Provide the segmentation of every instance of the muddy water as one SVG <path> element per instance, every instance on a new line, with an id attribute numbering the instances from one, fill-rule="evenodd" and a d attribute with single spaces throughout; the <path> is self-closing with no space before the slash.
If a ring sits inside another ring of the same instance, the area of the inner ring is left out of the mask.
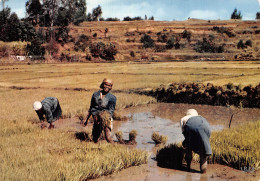
<path id="1" fill-rule="evenodd" d="M 168 140 L 167 144 L 181 141 L 184 139 L 179 124 L 179 120 L 184 116 L 187 109 L 193 108 L 197 110 L 199 114 L 206 118 L 209 122 L 213 131 L 218 131 L 229 126 L 231 117 L 233 115 L 231 123 L 231 127 L 232 127 L 251 121 L 256 121 L 260 119 L 260 109 L 243 109 L 202 105 L 174 104 L 163 103 L 159 104 L 156 104 L 131 108 L 122 110 L 122 114 L 128 117 L 128 120 L 124 122 L 114 122 L 114 132 L 119 130 L 123 132 L 124 139 L 128 139 L 128 135 L 131 130 L 135 129 L 138 133 L 136 140 L 137 142 L 136 148 L 143 149 L 149 151 L 151 154 L 147 164 L 141 166 L 128 168 L 118 173 L 115 173 L 110 176 L 100 178 L 95 180 L 101 181 L 104 180 L 108 181 L 113 180 L 137 180 L 135 181 L 147 180 L 192 180 L 260 180 L 260 172 L 253 173 L 249 173 L 233 169 L 226 166 L 216 164 L 208 166 L 207 174 L 203 174 L 198 173 L 199 169 L 199 164 L 195 163 L 192 163 L 192 171 L 188 172 L 181 170 L 177 170 L 162 168 L 158 167 L 155 158 L 157 148 L 151 139 L 151 135 L 155 131 L 168 136 Z M 114 135 L 114 140 L 117 140 Z"/>

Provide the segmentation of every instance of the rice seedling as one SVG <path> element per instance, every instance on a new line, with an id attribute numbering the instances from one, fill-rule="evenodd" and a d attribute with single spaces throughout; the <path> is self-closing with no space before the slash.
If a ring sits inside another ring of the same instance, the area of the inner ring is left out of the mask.
<path id="1" fill-rule="evenodd" d="M 129 150 L 128 148 L 120 145 L 113 145 L 105 143 L 95 144 L 91 142 L 86 143 L 75 140 L 73 133 L 63 132 L 56 130 L 51 131 L 32 128 L 32 129 L 26 132 L 18 133 L 3 132 L 0 138 L 1 145 L 0 148 L 1 152 L 0 159 L 2 160 L 0 164 L 0 180 L 54 180 L 63 178 L 67 180 L 87 180 L 96 178 L 102 175 L 107 175 L 120 170 L 131 166 L 135 166 L 146 163 L 149 155 L 147 152 L 134 149 Z"/>
<path id="2" fill-rule="evenodd" d="M 137 135 L 137 131 L 136 130 L 132 130 L 129 134 L 129 140 L 131 141 L 135 141 Z"/>
<path id="3" fill-rule="evenodd" d="M 167 142 L 168 138 L 168 136 L 162 135 L 161 135 L 157 132 L 153 132 L 152 137 L 151 135 L 151 139 L 155 142 L 155 145 L 161 144 L 165 144 Z"/>
<path id="4" fill-rule="evenodd" d="M 132 130 L 129 134 L 129 140 L 127 140 L 123 139 L 123 133 L 121 131 L 117 131 L 115 134 L 120 144 L 124 144 L 133 145 L 137 144 L 136 140 L 135 140 L 137 135 L 137 131 L 136 130 Z"/>
<path id="5" fill-rule="evenodd" d="M 260 129 L 260 121 L 255 122 L 250 122 L 244 125 L 230 129 L 226 129 L 220 132 L 214 132 L 212 135 L 210 140 L 213 152 L 211 159 L 212 163 L 218 163 L 226 165 L 238 169 L 249 168 L 253 168 L 253 170 L 258 170 L 260 166 L 260 150 L 259 152 L 260 144 L 260 137 L 259 133 Z"/>

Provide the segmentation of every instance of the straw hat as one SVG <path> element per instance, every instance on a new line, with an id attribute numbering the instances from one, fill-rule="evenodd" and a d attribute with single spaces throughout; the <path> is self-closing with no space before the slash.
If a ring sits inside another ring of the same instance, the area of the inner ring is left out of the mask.
<path id="1" fill-rule="evenodd" d="M 36 111 L 40 110 L 42 107 L 42 106 L 41 102 L 37 101 L 35 101 L 33 105 L 33 109 Z"/>

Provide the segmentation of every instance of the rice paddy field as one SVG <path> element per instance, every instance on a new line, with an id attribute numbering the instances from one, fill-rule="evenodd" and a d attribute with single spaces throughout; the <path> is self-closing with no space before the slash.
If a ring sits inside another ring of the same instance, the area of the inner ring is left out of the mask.
<path id="1" fill-rule="evenodd" d="M 133 90 L 158 88 L 162 84 L 166 84 L 174 82 L 179 83 L 191 82 L 212 83 L 215 85 L 224 85 L 230 83 L 245 86 L 250 84 L 254 86 L 259 84 L 260 76 L 260 61 L 244 61 L 228 62 L 172 62 L 136 63 L 132 62 L 124 63 L 97 63 L 65 64 L 29 64 L 31 65 L 8 64 L 0 66 L 0 122 L 1 126 L 0 131 L 0 149 L 1 153 L 0 172 L 0 180 L 83 180 L 96 178 L 102 175 L 108 175 L 128 167 L 135 166 L 147 163 L 149 155 L 146 151 L 134 149 L 130 149 L 126 146 L 114 145 L 110 145 L 106 143 L 95 144 L 90 142 L 82 142 L 76 139 L 73 133 L 67 130 L 41 130 L 37 124 L 32 124 L 33 120 L 37 120 L 37 116 L 32 107 L 33 102 L 37 100 L 41 101 L 48 96 L 53 96 L 59 99 L 63 112 L 63 118 L 73 118 L 79 116 L 85 116 L 88 109 L 92 93 L 98 90 L 101 82 L 105 77 L 111 78 L 114 82 L 112 93 L 117 96 L 117 104 L 116 109 L 121 110 L 125 108 L 139 105 L 156 104 L 156 99 L 152 97 L 133 93 Z M 241 145 L 247 150 L 252 148 L 248 145 L 255 145 L 257 150 L 258 146 L 253 141 L 246 143 L 232 143 L 237 149 Z M 255 140 L 259 142 L 258 134 L 249 134 L 249 140 Z M 243 134 L 247 134 L 252 128 L 244 130 Z M 232 151 L 227 151 L 228 154 L 237 154 Z M 234 136 L 233 140 L 238 136 Z"/>

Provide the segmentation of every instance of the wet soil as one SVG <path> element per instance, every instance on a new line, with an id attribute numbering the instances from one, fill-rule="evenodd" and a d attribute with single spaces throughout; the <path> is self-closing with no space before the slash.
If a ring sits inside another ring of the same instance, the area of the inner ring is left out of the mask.
<path id="1" fill-rule="evenodd" d="M 193 108 L 197 110 L 199 114 L 206 118 L 209 122 L 213 131 L 218 131 L 224 128 L 228 128 L 230 123 L 231 116 L 233 115 L 231 124 L 231 128 L 250 121 L 256 121 L 260 119 L 260 109 L 255 109 L 227 107 L 216 106 L 200 105 L 178 104 L 160 103 L 158 104 L 154 104 L 129 108 L 120 111 L 121 114 L 128 117 L 127 121 L 114 121 L 114 126 L 113 133 L 119 130 L 123 132 L 123 138 L 128 139 L 129 132 L 134 129 L 138 132 L 136 140 L 137 142 L 136 148 L 143 149 L 151 153 L 147 164 L 126 169 L 108 176 L 101 177 L 94 180 L 99 181 L 118 181 L 124 180 L 128 181 L 133 180 L 138 181 L 147 180 L 151 181 L 164 180 L 189 180 L 187 181 L 197 180 L 260 180 L 260 171 L 253 171 L 247 172 L 230 168 L 230 167 L 217 164 L 209 164 L 208 169 L 206 174 L 199 174 L 199 163 L 192 163 L 191 172 L 187 172 L 184 170 L 177 170 L 158 167 L 155 158 L 156 151 L 158 148 L 151 139 L 151 135 L 155 131 L 168 136 L 168 144 L 181 141 L 184 139 L 179 124 L 179 120 L 184 116 L 187 109 Z M 80 124 L 79 119 L 75 118 L 69 119 L 59 120 L 55 122 L 55 127 L 58 129 L 64 129 L 77 132 L 82 132 L 86 131 L 91 132 L 92 125 L 91 124 L 84 129 Z M 113 139 L 117 140 L 114 134 Z"/>

